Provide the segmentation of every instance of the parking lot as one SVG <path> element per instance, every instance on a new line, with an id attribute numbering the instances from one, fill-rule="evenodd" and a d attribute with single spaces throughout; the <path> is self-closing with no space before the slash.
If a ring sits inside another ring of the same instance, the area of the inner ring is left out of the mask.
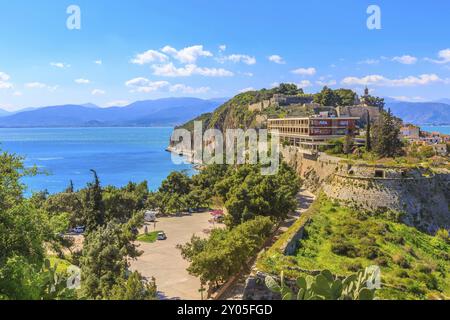
<path id="1" fill-rule="evenodd" d="M 186 270 L 189 264 L 181 256 L 180 251 L 175 247 L 179 244 L 184 244 L 190 241 L 193 234 L 203 237 L 208 236 L 203 230 L 212 229 L 213 225 L 208 221 L 212 218 L 209 212 L 204 213 L 197 213 L 190 216 L 159 218 L 155 229 L 153 223 L 149 223 L 147 227 L 149 232 L 158 231 L 164 231 L 168 238 L 164 241 L 158 241 L 154 243 L 140 243 L 139 249 L 145 252 L 139 257 L 137 261 L 131 261 L 131 269 L 138 271 L 144 276 L 148 278 L 155 277 L 160 296 L 165 299 L 184 299 L 200 300 L 201 296 L 198 290 L 200 289 L 200 282 L 197 278 L 190 276 Z M 216 224 L 215 227 L 222 227 Z"/>

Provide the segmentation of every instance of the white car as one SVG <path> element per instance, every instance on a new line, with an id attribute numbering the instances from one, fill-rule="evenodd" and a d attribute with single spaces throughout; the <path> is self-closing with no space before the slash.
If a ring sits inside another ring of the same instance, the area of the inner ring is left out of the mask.
<path id="1" fill-rule="evenodd" d="M 155 222 L 157 217 L 157 212 L 155 211 L 146 211 L 144 217 L 145 221 L 148 222 Z"/>
<path id="2" fill-rule="evenodd" d="M 167 240 L 167 237 L 165 233 L 164 232 L 160 232 L 159 234 L 158 232 L 158 240 L 161 241 Z"/>

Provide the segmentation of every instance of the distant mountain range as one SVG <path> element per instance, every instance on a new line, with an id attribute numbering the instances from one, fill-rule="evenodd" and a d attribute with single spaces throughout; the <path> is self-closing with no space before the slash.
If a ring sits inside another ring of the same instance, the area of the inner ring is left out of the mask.
<path id="1" fill-rule="evenodd" d="M 21 111 L 13 114 L 0 109 L 0 127 L 6 128 L 9 127 L 90 127 L 113 126 L 175 126 L 183 123 L 204 113 L 211 112 L 224 103 L 226 99 L 217 99 L 205 100 L 194 98 L 169 98 L 165 99 L 139 101 L 124 107 L 119 107 L 101 108 L 93 104 L 52 106 L 39 108 L 26 111 Z"/>
<path id="2" fill-rule="evenodd" d="M 212 112 L 227 101 L 227 98 L 219 98 L 207 100 L 192 98 L 168 98 L 164 99 L 139 101 L 124 107 L 101 108 L 95 104 L 89 103 L 78 105 L 66 105 L 24 109 L 14 112 L 9 112 L 0 108 L 0 127 L 84 127 L 119 126 L 174 126 L 182 124 L 202 114 Z M 402 118 L 405 122 L 419 125 L 432 124 L 437 125 L 450 124 L 450 99 L 442 99 L 436 102 L 403 102 L 390 98 L 386 98 L 386 108 L 390 108 L 396 116 Z"/>
<path id="3" fill-rule="evenodd" d="M 0 110 L 0 117 L 5 116 L 10 114 L 11 113 L 5 110 L 1 109 Z"/>
<path id="4" fill-rule="evenodd" d="M 385 107 L 391 109 L 394 115 L 401 118 L 404 122 L 419 125 L 446 125 L 450 124 L 450 104 L 435 102 L 387 102 Z"/>

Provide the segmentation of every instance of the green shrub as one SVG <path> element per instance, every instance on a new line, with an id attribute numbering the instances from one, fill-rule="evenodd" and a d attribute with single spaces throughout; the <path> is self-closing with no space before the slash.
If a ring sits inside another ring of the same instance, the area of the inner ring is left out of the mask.
<path id="1" fill-rule="evenodd" d="M 382 251 L 378 247 L 374 246 L 368 246 L 370 247 L 366 247 L 363 251 L 363 254 L 367 259 L 372 260 L 373 260 L 383 255 Z"/>
<path id="2" fill-rule="evenodd" d="M 337 240 L 333 242 L 331 246 L 331 250 L 334 254 L 347 257 L 354 258 L 359 256 L 358 248 L 351 243 L 351 242 L 344 240 Z"/>
<path id="3" fill-rule="evenodd" d="M 403 268 L 407 269 L 411 268 L 411 266 L 409 262 L 405 256 L 401 255 L 395 255 L 393 258 L 393 262 L 399 266 Z"/>
<path id="4" fill-rule="evenodd" d="M 450 243 L 450 236 L 448 230 L 444 229 L 439 229 L 436 233 L 436 235 L 435 235 L 437 238 L 442 240 L 446 242 L 446 243 Z"/>
<path id="5" fill-rule="evenodd" d="M 374 261 L 375 264 L 381 267 L 387 267 L 389 264 L 389 260 L 384 256 L 379 256 L 381 257 L 377 257 Z"/>
<path id="6" fill-rule="evenodd" d="M 357 271 L 362 269 L 363 267 L 361 263 L 357 262 L 353 263 L 349 263 L 346 268 L 348 269 L 346 270 L 353 272 L 357 272 Z"/>

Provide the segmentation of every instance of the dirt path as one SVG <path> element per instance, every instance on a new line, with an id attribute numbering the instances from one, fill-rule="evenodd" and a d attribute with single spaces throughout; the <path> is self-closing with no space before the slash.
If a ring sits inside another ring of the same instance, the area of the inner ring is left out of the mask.
<path id="1" fill-rule="evenodd" d="M 315 199 L 315 195 L 308 191 L 303 188 L 297 196 L 298 202 L 298 208 L 295 213 L 288 216 L 280 226 L 280 227 L 270 243 L 269 247 L 275 243 L 281 235 L 289 229 L 301 215 L 303 213 L 308 210 L 311 205 Z M 250 275 L 254 266 L 252 268 L 243 271 L 234 285 L 231 286 L 223 296 L 222 294 L 221 300 L 242 300 L 245 284 L 247 279 Z"/>

